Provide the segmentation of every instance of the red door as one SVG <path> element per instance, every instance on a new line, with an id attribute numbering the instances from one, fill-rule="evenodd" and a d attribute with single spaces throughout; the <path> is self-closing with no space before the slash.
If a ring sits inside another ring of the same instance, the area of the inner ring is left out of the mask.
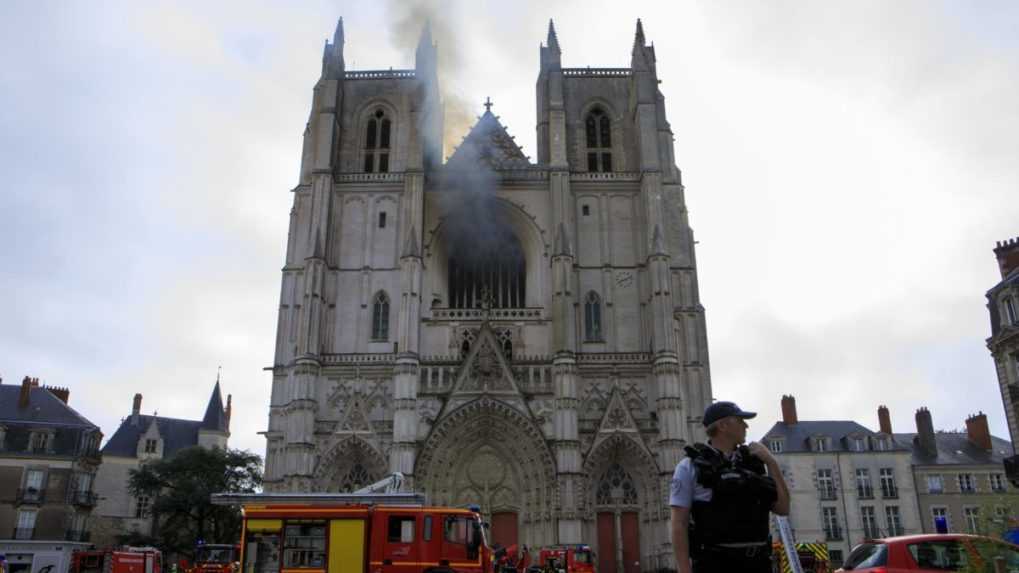
<path id="1" fill-rule="evenodd" d="M 639 524 L 638 513 L 634 512 L 624 512 L 621 516 L 621 527 L 623 551 L 623 557 L 624 573 L 640 573 L 641 569 L 640 561 Z"/>
<path id="2" fill-rule="evenodd" d="M 501 512 L 493 514 L 492 519 L 492 542 L 507 547 L 518 543 L 518 518 L 516 512 Z"/>
<path id="3" fill-rule="evenodd" d="M 614 514 L 610 512 L 600 512 L 597 516 L 597 543 L 598 573 L 616 573 L 616 552 L 614 518 Z"/>

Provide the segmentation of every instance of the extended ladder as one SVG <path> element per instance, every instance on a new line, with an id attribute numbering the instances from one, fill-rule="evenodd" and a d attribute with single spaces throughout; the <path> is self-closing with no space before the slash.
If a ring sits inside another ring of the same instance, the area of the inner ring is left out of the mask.
<path id="1" fill-rule="evenodd" d="M 776 515 L 775 518 L 788 564 L 793 573 L 804 573 L 799 557 L 793 535 L 786 516 L 782 516 Z"/>

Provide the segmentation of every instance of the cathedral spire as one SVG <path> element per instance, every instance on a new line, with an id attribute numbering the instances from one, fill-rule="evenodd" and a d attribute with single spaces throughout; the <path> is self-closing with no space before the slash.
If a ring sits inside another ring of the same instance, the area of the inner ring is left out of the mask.
<path id="1" fill-rule="evenodd" d="M 547 40 L 547 47 L 552 50 L 558 53 L 561 53 L 561 49 L 558 40 L 556 32 L 554 26 L 553 20 L 550 18 L 549 22 Z"/>
<path id="2" fill-rule="evenodd" d="M 342 46 L 344 43 L 344 37 L 343 20 L 341 16 L 338 21 L 334 34 L 333 39 L 333 46 Z"/>
<path id="3" fill-rule="evenodd" d="M 635 38 L 634 43 L 635 47 L 646 47 L 646 41 L 642 23 L 641 19 L 637 19 Z"/>

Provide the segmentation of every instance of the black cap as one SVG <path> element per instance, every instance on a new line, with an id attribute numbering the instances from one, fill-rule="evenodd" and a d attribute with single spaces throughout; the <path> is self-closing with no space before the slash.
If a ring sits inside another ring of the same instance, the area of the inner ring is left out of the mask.
<path id="1" fill-rule="evenodd" d="M 757 413 L 744 411 L 739 408 L 735 403 L 728 401 L 720 401 L 710 405 L 705 409 L 702 422 L 705 427 L 706 427 L 717 421 L 730 416 L 734 416 L 745 419 L 750 419 L 756 417 Z"/>

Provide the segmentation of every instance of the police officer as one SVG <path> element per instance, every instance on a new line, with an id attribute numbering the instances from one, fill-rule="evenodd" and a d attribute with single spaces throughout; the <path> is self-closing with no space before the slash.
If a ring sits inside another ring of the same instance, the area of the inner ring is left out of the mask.
<path id="1" fill-rule="evenodd" d="M 673 478 L 670 496 L 673 547 L 679 573 L 771 573 L 771 543 L 769 532 L 769 511 L 783 516 L 789 513 L 789 493 L 777 462 L 766 448 L 755 442 L 745 447 L 747 420 L 755 417 L 756 413 L 743 411 L 735 403 L 722 401 L 711 404 L 704 412 L 703 420 L 709 443 L 685 448 L 688 456 L 677 465 Z"/>

